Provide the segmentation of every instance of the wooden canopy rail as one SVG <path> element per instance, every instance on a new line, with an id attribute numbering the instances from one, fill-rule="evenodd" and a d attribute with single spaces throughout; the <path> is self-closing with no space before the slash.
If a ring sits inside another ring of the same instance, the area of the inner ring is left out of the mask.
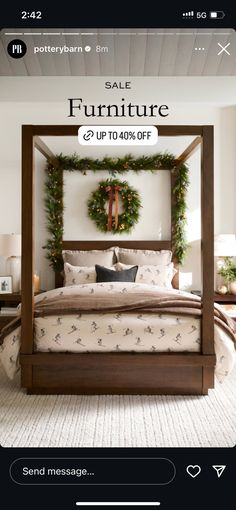
<path id="1" fill-rule="evenodd" d="M 213 240 L 214 236 L 213 211 L 213 126 L 158 126 L 159 136 L 196 136 L 196 138 L 176 160 L 177 166 L 187 160 L 201 143 L 201 216 L 202 238 L 201 242 L 202 288 L 201 354 L 179 353 L 103 353 L 76 354 L 54 353 L 33 353 L 33 320 L 34 304 L 33 281 L 34 255 L 33 215 L 34 205 L 34 148 L 38 149 L 49 161 L 55 161 L 55 156 L 39 136 L 77 136 L 79 126 L 71 125 L 24 125 L 22 129 L 22 322 L 21 361 L 22 387 L 27 388 L 28 393 L 70 393 L 75 394 L 92 393 L 195 394 L 206 394 L 209 388 L 214 387 L 214 367 L 215 363 L 214 346 L 214 326 L 213 313 L 214 301 Z M 63 247 L 69 249 L 90 249 L 115 245 L 139 248 L 166 249 L 171 248 L 171 241 L 96 241 L 63 241 Z"/>
<path id="2" fill-rule="evenodd" d="M 34 139 L 34 147 L 50 162 L 55 163 L 56 159 L 56 157 L 52 152 L 49 147 L 45 144 L 39 136 L 35 136 Z"/>
<path id="3" fill-rule="evenodd" d="M 180 165 L 180 164 L 184 163 L 195 153 L 202 141 L 201 137 L 199 136 L 193 140 L 193 141 L 177 159 L 176 157 L 176 166 Z"/>

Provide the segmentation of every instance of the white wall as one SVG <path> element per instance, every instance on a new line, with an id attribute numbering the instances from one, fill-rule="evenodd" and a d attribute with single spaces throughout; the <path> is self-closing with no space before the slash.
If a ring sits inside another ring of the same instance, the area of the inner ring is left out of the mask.
<path id="1" fill-rule="evenodd" d="M 44 102 L 40 101 L 40 88 L 30 89 L 35 98 L 35 102 L 17 102 L 15 95 L 19 78 L 10 80 L 4 78 L 3 97 L 9 100 L 0 102 L 0 141 L 1 147 L 0 180 L 1 197 L 0 206 L 0 233 L 20 232 L 21 162 L 21 125 L 28 123 L 38 124 L 81 123 L 89 119 L 67 119 L 67 96 L 82 97 L 88 102 L 114 102 L 125 94 L 114 92 L 105 92 L 102 88 L 105 79 L 99 79 L 99 100 L 97 94 L 97 79 L 76 79 L 77 89 L 67 80 L 68 85 L 63 92 L 65 99 L 57 103 L 45 101 L 52 95 L 52 78 L 40 79 L 39 83 L 43 85 Z M 211 98 L 209 82 L 204 79 L 206 89 L 205 104 L 199 104 L 197 86 L 189 91 L 189 79 L 182 83 L 182 90 L 176 89 L 176 103 L 174 99 L 173 84 L 168 90 L 171 95 L 172 103 L 168 103 L 168 95 L 164 96 L 163 81 L 145 79 L 145 88 L 140 86 L 140 80 L 135 79 L 136 88 L 128 94 L 130 101 L 143 102 L 146 95 L 146 103 L 158 102 L 159 98 L 158 83 L 161 83 L 161 102 L 166 101 L 170 107 L 170 116 L 166 119 L 158 119 L 157 123 L 176 124 L 214 124 L 215 130 L 215 233 L 236 233 L 236 207 L 234 198 L 236 185 L 235 167 L 236 163 L 236 101 L 232 102 L 232 89 L 228 90 L 229 94 L 221 95 L 217 104 L 215 90 L 222 94 L 223 78 L 215 78 L 215 87 Z M 132 233 L 132 238 L 165 238 L 169 233 L 170 227 L 168 185 L 168 175 L 162 172 L 155 176 L 142 173 L 139 177 L 128 174 L 121 177 L 137 187 L 142 195 L 143 208 L 141 220 Z M 82 176 L 78 173 L 66 175 L 65 188 L 65 238 L 103 238 L 94 225 L 86 216 L 86 202 L 85 198 L 103 176 L 102 174 Z M 199 152 L 189 160 L 190 176 L 190 186 L 188 194 L 188 221 L 187 234 L 190 247 L 186 261 L 181 271 L 181 284 L 183 288 L 200 288 L 200 218 L 199 199 L 200 195 L 199 164 Z M 40 270 L 42 286 L 47 289 L 53 286 L 53 273 L 44 257 L 43 245 L 47 236 L 43 202 L 44 158 L 37 154 L 36 161 L 37 168 L 35 221 L 36 227 L 36 269 Z M 102 157 L 106 154 L 114 156 L 126 154 L 128 149 L 120 147 L 80 148 L 75 140 L 58 138 L 46 140 L 55 153 L 63 152 L 69 154 L 76 149 L 81 155 L 88 155 L 92 157 Z M 130 150 L 134 155 L 168 150 L 176 155 L 180 154 L 187 144 L 186 138 L 161 139 L 156 147 L 135 147 Z M 25 92 L 31 79 L 25 78 Z M 0 260 L 0 272 L 4 272 L 4 263 Z M 136 123 L 136 119 L 130 119 L 129 123 Z M 226 89 L 231 87 L 226 79 Z M 83 197 L 79 194 L 83 185 Z M 184 102 L 185 93 L 189 102 Z M 62 95 L 61 84 L 59 84 L 60 94 Z M 23 87 L 18 94 L 23 95 Z M 98 121 L 106 123 L 106 118 Z M 8 96 L 6 79 L 9 85 Z M 48 84 L 48 97 L 45 91 Z M 55 95 L 59 95 L 56 86 Z M 147 123 L 143 118 L 140 123 Z"/>
<path id="2" fill-rule="evenodd" d="M 166 102 L 171 103 L 182 102 L 208 104 L 219 104 L 231 106 L 235 104 L 236 76 L 200 76 L 178 76 L 154 77 L 150 78 L 146 77 L 125 77 L 119 76 L 116 81 L 131 81 L 133 87 L 129 90 L 123 91 L 114 89 L 105 91 L 104 86 L 105 81 L 109 80 L 114 82 L 116 78 L 112 77 L 62 77 L 21 76 L 9 78 L 1 76 L 1 101 L 40 102 L 38 103 L 50 102 L 58 102 L 64 103 L 66 98 L 73 97 L 81 97 L 81 92 L 85 99 L 99 102 L 106 97 L 121 97 L 133 98 L 136 96 L 137 100 L 147 103 L 155 97 L 155 101 L 161 104 Z"/>
<path id="3" fill-rule="evenodd" d="M 171 234 L 170 193 L 170 172 L 164 171 L 160 171 L 154 175 L 150 172 L 142 172 L 138 175 L 132 172 L 119 176 L 120 181 L 127 180 L 130 185 L 137 189 L 141 197 L 142 205 L 139 222 L 135 226 L 130 235 L 124 234 L 120 235 L 106 234 L 106 239 L 112 239 L 115 241 L 119 239 L 150 239 L 169 239 Z M 108 172 L 101 172 L 97 173 L 89 172 L 84 176 L 77 172 L 71 173 L 65 171 L 65 186 L 64 190 L 65 194 L 65 208 L 64 223 L 65 233 L 64 238 L 69 240 L 76 239 L 104 239 L 104 234 L 97 229 L 95 223 L 88 217 L 87 210 L 87 201 L 92 191 L 96 189 L 100 181 L 108 178 Z"/>

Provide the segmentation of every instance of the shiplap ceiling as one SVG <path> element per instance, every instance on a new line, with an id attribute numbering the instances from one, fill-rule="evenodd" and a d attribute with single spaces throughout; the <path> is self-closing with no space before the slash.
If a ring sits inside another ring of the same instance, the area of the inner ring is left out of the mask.
<path id="1" fill-rule="evenodd" d="M 28 30 L 21 32 L 13 29 L 1 30 L 0 39 L 0 75 L 5 76 L 163 76 L 213 76 L 236 75 L 236 33 L 232 30 L 228 29 L 216 31 L 212 30 L 151 30 L 137 29 L 132 31 L 121 29 L 100 30 L 58 29 L 48 29 L 41 32 Z M 7 48 L 9 42 L 15 39 L 22 39 L 27 45 L 27 52 L 24 58 L 14 59 L 8 55 Z M 65 47 L 81 47 L 83 51 L 74 53 L 66 52 L 61 54 L 57 51 L 51 52 L 38 52 L 34 54 L 34 47 L 46 48 L 51 47 Z M 91 51 L 85 52 L 85 46 L 91 46 Z M 98 45 L 102 51 L 96 51 Z M 226 50 L 221 50 L 229 43 Z M 103 49 L 108 47 L 108 51 Z"/>

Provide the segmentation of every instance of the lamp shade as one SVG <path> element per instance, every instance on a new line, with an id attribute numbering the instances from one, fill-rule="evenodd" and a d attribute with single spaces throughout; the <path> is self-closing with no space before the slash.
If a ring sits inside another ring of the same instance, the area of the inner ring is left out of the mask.
<path id="1" fill-rule="evenodd" d="M 13 256 L 21 256 L 21 235 L 19 234 L 0 234 L 0 256 L 10 257 Z"/>
<path id="2" fill-rule="evenodd" d="M 236 256 L 236 238 L 234 234 L 222 234 L 215 236 L 214 249 L 214 255 L 217 256 L 221 257 L 228 256 Z"/>

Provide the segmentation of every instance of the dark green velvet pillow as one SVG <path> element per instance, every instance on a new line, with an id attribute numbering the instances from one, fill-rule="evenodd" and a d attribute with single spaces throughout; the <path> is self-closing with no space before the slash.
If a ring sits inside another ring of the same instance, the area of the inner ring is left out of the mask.
<path id="1" fill-rule="evenodd" d="M 95 265 L 96 275 L 96 282 L 110 282 L 114 281 L 127 282 L 135 282 L 136 274 L 137 274 L 138 266 L 134 266 L 126 270 L 119 271 L 115 271 L 111 270 L 99 265 Z"/>

